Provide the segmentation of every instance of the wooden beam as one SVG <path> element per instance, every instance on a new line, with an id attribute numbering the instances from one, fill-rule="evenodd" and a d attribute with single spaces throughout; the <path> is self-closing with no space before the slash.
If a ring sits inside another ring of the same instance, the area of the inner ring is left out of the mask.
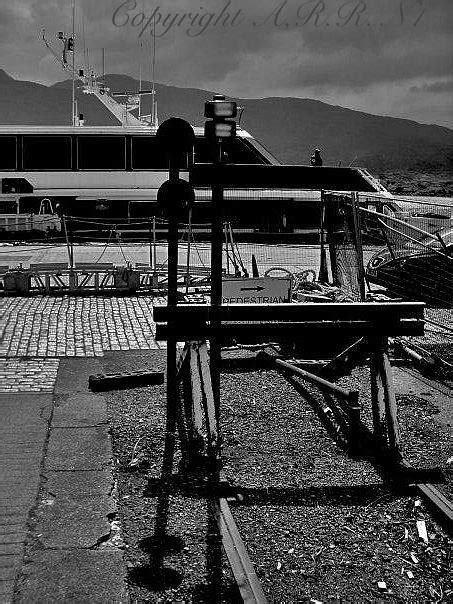
<path id="1" fill-rule="evenodd" d="M 185 322 L 190 321 L 202 322 L 215 320 L 226 321 L 234 321 L 293 320 L 298 321 L 307 320 L 311 321 L 322 320 L 371 320 L 376 321 L 382 318 L 383 320 L 403 318 L 423 318 L 425 304 L 420 302 L 395 302 L 375 303 L 366 302 L 358 303 L 276 304 L 232 304 L 215 308 L 205 305 L 197 305 L 181 304 L 174 308 L 166 306 L 159 306 L 154 309 L 154 318 L 156 322 L 164 322 L 172 320 Z"/>
<path id="2" fill-rule="evenodd" d="M 201 382 L 204 395 L 203 398 L 205 406 L 205 413 L 208 435 L 208 444 L 216 451 L 219 444 L 218 441 L 218 429 L 212 385 L 209 359 L 206 342 L 204 342 L 199 345 L 198 349 L 200 372 Z"/>
<path id="3" fill-rule="evenodd" d="M 192 436 L 195 438 L 202 436 L 203 413 L 203 398 L 198 355 L 198 343 L 191 343 L 190 346 L 189 357 L 190 377 L 192 397 L 191 398 L 191 420 Z"/>
<path id="4" fill-rule="evenodd" d="M 351 372 L 354 367 L 360 362 L 363 361 L 365 353 L 368 353 L 368 341 L 363 337 L 357 340 L 325 365 L 323 366 L 321 371 L 323 375 L 335 378 Z"/>
<path id="5" fill-rule="evenodd" d="M 320 331 L 329 332 L 347 333 L 353 335 L 386 335 L 390 336 L 399 335 L 424 335 L 424 322 L 417 319 L 390 320 L 386 322 L 356 321 L 312 321 L 296 322 L 292 321 L 282 322 L 245 323 L 223 322 L 220 326 L 216 327 L 204 324 L 198 324 L 188 320 L 183 323 L 177 323 L 172 325 L 156 324 L 156 341 L 164 340 L 174 337 L 181 341 L 207 339 L 215 336 L 226 340 L 238 337 L 265 337 L 292 339 L 301 335 L 318 335 Z"/>
<path id="6" fill-rule="evenodd" d="M 370 338 L 370 366 L 372 409 L 374 433 L 376 440 L 383 444 L 388 438 L 388 444 L 392 453 L 396 456 L 400 456 L 400 439 L 397 415 L 397 408 L 392 375 L 388 354 L 388 343 L 386 338 L 381 336 Z"/>

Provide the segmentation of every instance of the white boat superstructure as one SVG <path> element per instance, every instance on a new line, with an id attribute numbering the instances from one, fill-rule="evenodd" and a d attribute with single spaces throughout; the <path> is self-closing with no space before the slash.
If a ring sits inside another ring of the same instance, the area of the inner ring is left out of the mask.
<path id="1" fill-rule="evenodd" d="M 56 202 L 68 201 L 76 212 L 79 201 L 104 202 L 126 202 L 155 201 L 159 187 L 169 177 L 165 154 L 160 148 L 156 136 L 157 128 L 141 124 L 140 128 L 133 126 L 0 126 L 0 178 L 3 182 L 0 197 L 3 207 L 9 201 L 30 208 L 33 199 L 37 208 L 43 198 Z M 231 162 L 247 164 L 276 164 L 280 162 L 245 130 L 238 130 L 238 136 L 225 146 Z M 196 137 L 194 155 L 190 162 L 205 163 L 211 161 L 209 146 L 204 138 L 204 128 L 194 128 Z M 24 189 L 15 181 L 30 184 L 31 190 Z M 188 178 L 188 171 L 182 173 L 182 178 Z"/>
<path id="2" fill-rule="evenodd" d="M 155 39 L 153 49 L 152 90 L 112 93 L 101 77 L 83 65 L 75 65 L 74 25 L 72 34 L 58 33 L 57 37 L 63 44 L 63 54 L 57 53 L 42 31 L 42 39 L 64 71 L 72 72 L 73 88 L 72 126 L 0 126 L 0 178 L 2 182 L 0 197 L 0 211 L 6 213 L 14 207 L 16 211 L 36 212 L 44 200 L 49 201 L 62 212 L 71 215 L 95 215 L 98 207 L 109 208 L 110 216 L 131 215 L 131 204 L 156 202 L 158 189 L 168 178 L 168 161 L 156 135 L 158 125 L 155 83 Z M 309 201 L 319 204 L 321 189 L 374 191 L 384 195 L 388 193 L 382 185 L 367 172 L 356 168 L 321 168 L 323 176 L 330 170 L 335 172 L 324 181 L 319 168 L 301 167 L 301 185 L 286 191 L 285 183 L 271 191 L 265 184 L 246 189 L 238 183 L 237 189 L 226 194 L 232 208 L 235 203 L 241 213 L 249 214 L 248 221 L 252 223 L 257 219 L 257 203 L 267 205 L 270 210 L 270 222 L 282 220 L 286 229 L 286 210 L 281 210 L 279 204 L 298 205 L 295 211 L 299 214 L 304 211 L 300 204 Z M 280 165 L 278 159 L 251 135 L 238 126 L 236 137 L 225 140 L 222 148 L 226 163 L 252 166 L 257 164 Z M 94 95 L 119 121 L 119 126 L 85 126 L 83 117 L 77 113 L 75 97 L 75 80 L 82 83 L 84 93 Z M 205 137 L 203 128 L 195 127 L 195 145 L 192 157 L 188 157 L 186 169 L 180 176 L 188 179 L 190 165 L 213 162 L 213 150 Z M 152 96 L 151 115 L 141 115 L 141 97 L 148 94 Z M 210 191 L 200 189 L 195 192 L 199 202 L 210 202 Z M 68 53 L 72 53 L 72 66 L 68 60 Z M 138 109 L 138 117 L 131 112 Z"/>

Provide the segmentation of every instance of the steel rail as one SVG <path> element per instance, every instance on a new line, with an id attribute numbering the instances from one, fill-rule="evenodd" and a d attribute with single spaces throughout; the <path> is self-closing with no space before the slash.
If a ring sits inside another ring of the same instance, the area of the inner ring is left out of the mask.
<path id="1" fill-rule="evenodd" d="M 443 520 L 449 531 L 451 532 L 453 527 L 453 501 L 449 500 L 437 487 L 430 483 L 414 483 L 414 487 L 425 499 L 434 511 L 438 513 L 440 519 Z M 356 437 L 359 431 L 368 435 L 369 438 L 373 439 L 373 434 L 369 428 L 364 424 L 359 415 L 352 415 L 351 420 L 355 422 L 354 431 L 351 435 L 352 439 Z M 314 376 L 317 382 L 321 382 L 319 377 L 299 369 L 283 361 L 276 359 L 276 363 L 282 367 L 288 369 L 306 379 L 313 381 Z M 354 391 L 348 391 L 323 380 L 329 389 L 333 390 L 332 386 L 336 386 L 337 394 L 347 399 L 347 395 L 354 396 Z M 395 472 L 399 468 L 410 470 L 414 469 L 409 462 L 402 458 L 395 467 Z"/>
<path id="2" fill-rule="evenodd" d="M 214 502 L 215 516 L 221 536 L 223 546 L 244 604 L 267 604 L 267 600 L 265 596 L 255 571 L 228 504 L 225 498 L 220 498 Z"/>
<path id="3" fill-rule="evenodd" d="M 448 522 L 450 532 L 453 527 L 453 501 L 449 500 L 437 487 L 430 483 L 419 483 L 414 485 L 420 493 L 436 511 Z M 408 470 L 413 469 L 413 466 L 403 458 L 399 465 Z"/>
<path id="4" fill-rule="evenodd" d="M 430 379 L 420 374 L 419 372 L 408 367 L 399 367 L 399 370 L 405 373 L 415 379 L 435 390 L 441 394 L 451 397 L 452 393 L 452 388 L 446 384 L 435 380 Z"/>
<path id="5" fill-rule="evenodd" d="M 418 484 L 417 488 L 424 497 L 429 500 L 430 503 L 435 506 L 436 510 L 440 512 L 447 519 L 450 524 L 450 530 L 453 525 L 453 502 L 445 497 L 436 487 L 429 483 L 427 484 Z"/>

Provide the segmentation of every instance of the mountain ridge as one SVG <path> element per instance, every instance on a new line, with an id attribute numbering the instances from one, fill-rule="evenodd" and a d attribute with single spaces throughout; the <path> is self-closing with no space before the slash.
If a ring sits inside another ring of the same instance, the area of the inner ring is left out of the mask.
<path id="1" fill-rule="evenodd" d="M 441 173 L 451 173 L 453 166 L 453 130 L 445 126 L 424 124 L 408 119 L 376 115 L 312 99 L 275 96 L 262 98 L 234 99 L 245 108 L 240 124 L 266 146 L 284 164 L 308 164 L 314 148 L 320 148 L 326 165 L 361 165 L 381 175 L 386 172 Z M 72 80 L 64 80 L 49 86 L 15 79 L 0 68 L 0 124 L 40 124 L 57 125 L 70 123 Z M 202 125 L 205 120 L 203 114 L 204 102 L 213 96 L 211 91 L 160 84 L 156 84 L 160 122 L 174 115 L 186 119 L 194 125 Z M 77 96 L 80 112 L 84 114 L 86 124 L 111 125 L 119 123 L 92 95 L 83 94 L 78 89 Z M 138 89 L 138 82 L 134 77 L 109 73 L 105 78 L 106 84 L 116 91 L 133 91 Z M 150 98 L 144 96 L 143 111 L 150 112 Z M 142 82 L 142 89 L 151 89 L 151 83 Z"/>

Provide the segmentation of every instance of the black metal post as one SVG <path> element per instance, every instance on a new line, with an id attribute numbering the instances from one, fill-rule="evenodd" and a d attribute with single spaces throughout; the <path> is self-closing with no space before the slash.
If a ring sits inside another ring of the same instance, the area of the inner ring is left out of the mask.
<path id="1" fill-rule="evenodd" d="M 223 213 L 224 193 L 222 184 L 215 183 L 212 188 L 212 194 L 213 216 L 211 236 L 211 307 L 219 307 L 222 305 L 222 262 L 223 240 Z M 218 338 L 214 337 L 210 339 L 210 358 L 211 376 L 218 433 L 220 426 L 220 376 L 221 346 Z M 220 140 L 217 146 L 216 166 L 220 171 L 222 164 L 222 148 Z M 217 318 L 213 323 L 213 327 L 220 327 L 220 322 Z"/>
<path id="2" fill-rule="evenodd" d="M 366 289 L 365 285 L 366 281 L 366 275 L 364 265 L 362 234 L 362 223 L 359 208 L 359 204 L 358 193 L 354 193 L 352 196 L 352 209 L 356 255 L 357 267 L 357 276 L 361 302 L 365 301 L 366 297 Z"/>
<path id="3" fill-rule="evenodd" d="M 166 428 L 167 432 L 166 437 L 168 449 L 173 452 L 175 444 L 177 426 L 178 402 L 177 357 L 176 359 L 177 345 L 177 341 L 175 336 L 168 338 L 167 345 L 167 417 Z M 168 298 L 167 305 L 170 307 L 176 307 L 177 303 L 177 281 L 178 259 L 178 221 L 177 212 L 169 210 L 168 219 Z M 176 182 L 179 177 L 179 171 L 176 156 L 170 157 L 169 172 L 169 182 Z"/>
<path id="4" fill-rule="evenodd" d="M 168 220 L 168 306 L 176 306 L 177 302 L 177 281 L 178 259 L 178 220 L 177 213 L 173 211 L 169 213 Z M 169 182 L 177 182 L 179 179 L 179 168 L 176 156 L 170 159 L 169 176 Z"/>
<path id="5" fill-rule="evenodd" d="M 191 205 L 194 200 L 194 194 L 193 187 L 179 178 L 180 170 L 183 166 L 184 160 L 187 153 L 192 152 L 195 139 L 194 131 L 188 123 L 178 118 L 170 118 L 160 126 L 156 136 L 169 159 L 169 180 L 162 185 L 158 192 L 157 201 L 167 214 L 168 220 L 168 298 L 167 307 L 176 309 L 178 293 L 177 287 L 178 271 L 178 224 L 184 204 Z M 163 466 L 168 473 L 176 440 L 176 433 L 180 411 L 179 389 L 177 376 L 178 372 L 178 367 L 176 355 L 177 347 L 177 333 L 167 339 L 167 403 L 166 440 Z"/>

